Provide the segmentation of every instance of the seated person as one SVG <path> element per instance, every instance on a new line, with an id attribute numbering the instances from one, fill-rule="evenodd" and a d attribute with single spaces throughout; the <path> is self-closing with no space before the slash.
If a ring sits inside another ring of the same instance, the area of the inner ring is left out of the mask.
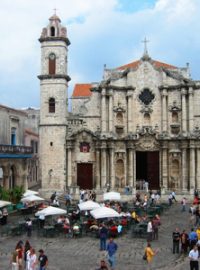
<path id="1" fill-rule="evenodd" d="M 59 218 L 58 216 L 57 223 L 58 224 L 62 224 L 63 223 L 63 219 L 61 215 Z"/>
<path id="2" fill-rule="evenodd" d="M 56 197 L 53 201 L 52 205 L 56 206 L 60 206 L 59 202 L 57 198 Z"/>
<path id="3" fill-rule="evenodd" d="M 121 223 L 122 226 L 127 226 L 127 219 L 126 218 L 122 218 Z"/>
<path id="4" fill-rule="evenodd" d="M 116 237 L 118 233 L 118 229 L 116 225 L 117 224 L 113 224 L 110 228 L 110 236 L 112 237 Z"/>
<path id="5" fill-rule="evenodd" d="M 117 227 L 117 230 L 119 235 L 122 234 L 123 227 L 120 223 Z"/>
<path id="6" fill-rule="evenodd" d="M 72 228 L 73 230 L 73 234 L 76 234 L 80 232 L 80 226 L 76 223 L 75 223 Z"/>
<path id="7" fill-rule="evenodd" d="M 69 218 L 67 217 L 65 217 L 64 222 L 64 223 L 69 224 L 70 224 Z"/>

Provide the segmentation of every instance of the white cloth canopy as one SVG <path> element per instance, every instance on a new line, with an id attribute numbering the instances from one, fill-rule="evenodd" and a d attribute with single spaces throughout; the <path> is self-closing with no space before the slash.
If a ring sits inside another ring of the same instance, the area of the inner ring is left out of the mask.
<path id="1" fill-rule="evenodd" d="M 95 209 L 90 212 L 91 215 L 96 219 L 105 218 L 109 218 L 120 217 L 119 213 L 114 210 L 114 209 L 106 207 L 102 207 Z"/>
<path id="2" fill-rule="evenodd" d="M 48 208 L 44 208 L 44 209 L 37 212 L 36 212 L 35 216 L 39 216 L 42 215 L 46 216 L 55 215 L 62 215 L 66 214 L 66 210 L 59 208 L 51 206 L 46 207 Z"/>
<path id="3" fill-rule="evenodd" d="M 97 203 L 93 201 L 89 200 L 88 201 L 80 203 L 81 204 L 78 204 L 79 209 L 82 211 L 86 211 L 96 209 L 100 207 L 101 206 Z"/>
<path id="4" fill-rule="evenodd" d="M 34 202 L 38 201 L 42 201 L 46 200 L 38 196 L 34 195 L 29 195 L 31 196 L 27 196 L 21 199 L 22 202 L 33 202 L 36 201 Z"/>
<path id="5" fill-rule="evenodd" d="M 6 201 L 0 200 L 0 208 L 4 207 L 8 205 L 11 205 L 12 203 L 8 201 Z"/>
<path id="6" fill-rule="evenodd" d="M 121 200 L 121 196 L 120 193 L 116 192 L 107 192 L 109 193 L 104 193 L 103 196 L 104 201 L 108 200 L 111 201 L 120 201 Z"/>
<path id="7" fill-rule="evenodd" d="M 27 190 L 26 191 L 23 195 L 23 197 L 29 196 L 32 195 L 36 195 L 39 193 L 37 191 Z"/>

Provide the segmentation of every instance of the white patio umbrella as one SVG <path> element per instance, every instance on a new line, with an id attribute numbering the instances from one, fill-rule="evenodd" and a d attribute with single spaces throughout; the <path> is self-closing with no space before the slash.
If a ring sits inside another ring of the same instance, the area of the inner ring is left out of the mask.
<path id="1" fill-rule="evenodd" d="M 79 209 L 82 211 L 86 211 L 96 209 L 100 207 L 101 206 L 97 203 L 93 201 L 89 200 L 88 201 L 80 203 L 81 204 L 78 204 Z"/>
<path id="2" fill-rule="evenodd" d="M 104 201 L 108 200 L 111 201 L 120 201 L 121 200 L 121 196 L 120 193 L 116 192 L 107 192 L 109 193 L 104 193 L 103 196 Z"/>
<path id="3" fill-rule="evenodd" d="M 57 215 L 62 215 L 66 214 L 66 210 L 60 208 L 49 206 L 46 208 L 44 208 L 44 209 L 37 212 L 36 212 L 35 216 L 39 216 L 42 215 L 46 216 Z"/>
<path id="4" fill-rule="evenodd" d="M 40 201 L 44 201 L 45 199 L 35 195 L 29 195 L 31 196 L 27 196 L 21 199 L 22 202 L 33 202 Z"/>
<path id="5" fill-rule="evenodd" d="M 37 191 L 27 190 L 26 191 L 23 195 L 23 197 L 30 196 L 31 195 L 35 195 L 39 194 Z"/>
<path id="6" fill-rule="evenodd" d="M 0 200 L 0 208 L 4 207 L 8 205 L 11 205 L 12 203 L 8 201 L 6 201 Z"/>
<path id="7" fill-rule="evenodd" d="M 114 209 L 106 207 L 102 207 L 95 209 L 90 212 L 91 215 L 96 219 L 105 218 L 109 218 L 120 217 L 119 213 L 114 210 Z"/>

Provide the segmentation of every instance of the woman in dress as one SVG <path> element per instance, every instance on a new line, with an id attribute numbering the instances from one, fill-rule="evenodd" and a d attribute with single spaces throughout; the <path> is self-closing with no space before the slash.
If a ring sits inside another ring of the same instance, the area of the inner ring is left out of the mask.
<path id="1" fill-rule="evenodd" d="M 35 249 L 31 248 L 29 253 L 27 253 L 27 270 L 36 270 L 37 268 L 37 255 L 36 257 Z"/>

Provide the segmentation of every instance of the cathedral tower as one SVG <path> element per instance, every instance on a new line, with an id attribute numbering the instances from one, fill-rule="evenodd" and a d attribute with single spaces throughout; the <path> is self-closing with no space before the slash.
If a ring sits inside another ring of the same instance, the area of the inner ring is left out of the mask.
<path id="1" fill-rule="evenodd" d="M 54 191 L 63 191 L 66 184 L 66 149 L 65 144 L 67 124 L 66 118 L 68 113 L 67 110 L 67 92 L 68 82 L 70 79 L 67 73 L 67 56 L 68 46 L 70 43 L 67 37 L 67 32 L 66 28 L 62 26 L 60 18 L 55 14 L 49 19 L 49 23 L 47 27 L 43 28 L 41 36 L 39 40 L 41 44 L 41 75 L 37 76 L 40 80 L 40 162 L 42 185 L 42 191 L 46 193 Z"/>

